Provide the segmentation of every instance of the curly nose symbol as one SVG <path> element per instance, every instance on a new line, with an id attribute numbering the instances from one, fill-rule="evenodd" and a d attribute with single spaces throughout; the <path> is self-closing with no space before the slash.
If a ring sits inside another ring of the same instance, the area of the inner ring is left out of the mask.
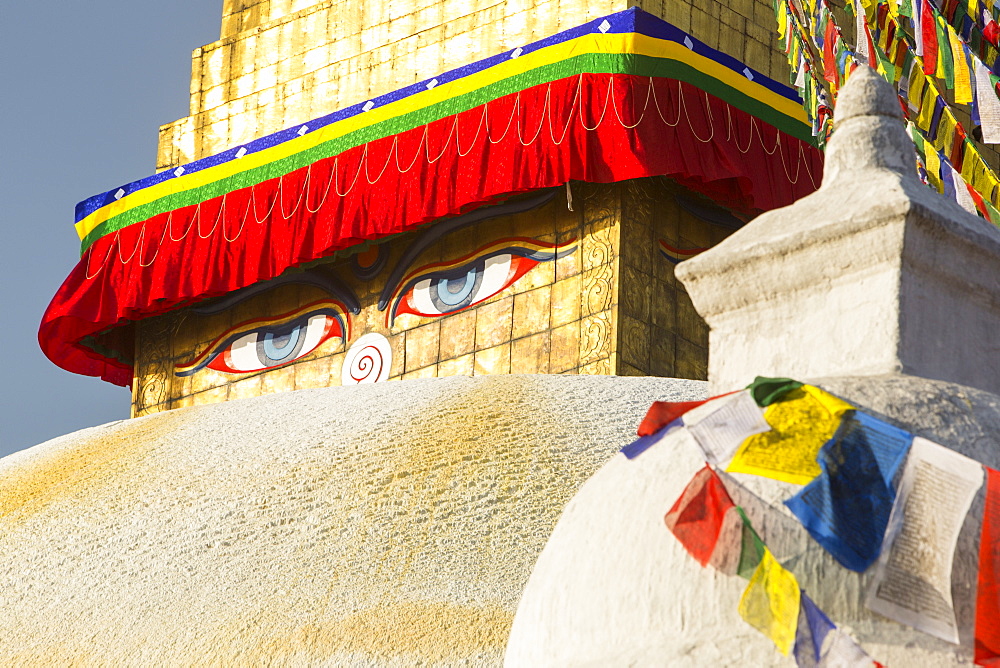
<path id="1" fill-rule="evenodd" d="M 359 338 L 352 344 L 345 357 L 341 380 L 342 385 L 369 383 L 383 381 L 388 378 L 392 359 L 392 351 L 390 343 L 383 335 L 376 333 L 369 333 Z"/>

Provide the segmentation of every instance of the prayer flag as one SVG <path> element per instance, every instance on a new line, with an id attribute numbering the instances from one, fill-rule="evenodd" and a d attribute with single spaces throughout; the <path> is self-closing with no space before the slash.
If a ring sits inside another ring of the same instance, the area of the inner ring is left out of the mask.
<path id="1" fill-rule="evenodd" d="M 952 146 L 948 158 L 951 165 L 957 169 L 961 167 L 963 160 L 965 149 L 967 136 L 961 124 L 956 124 L 952 140 Z"/>
<path id="2" fill-rule="evenodd" d="M 746 439 L 756 434 L 769 431 L 770 427 L 765 418 L 762 410 L 757 404 L 749 391 L 744 390 L 718 402 L 719 406 L 712 412 L 698 419 L 688 420 L 689 413 L 682 419 L 689 431 L 701 448 L 707 461 L 715 465 L 725 465 Z"/>
<path id="3" fill-rule="evenodd" d="M 876 612 L 952 643 L 958 643 L 959 639 L 952 596 L 952 566 L 959 532 L 975 495 L 983 481 L 983 468 L 978 462 L 917 436 L 912 444 L 885 536 L 885 542 L 867 598 L 867 607 Z"/>
<path id="4" fill-rule="evenodd" d="M 978 208 L 969 188 L 962 178 L 960 173 L 950 164 L 946 164 L 945 167 L 951 174 L 955 185 L 955 198 L 958 204 L 965 210 L 974 215 L 978 215 Z"/>
<path id="5" fill-rule="evenodd" d="M 635 458 L 660 441 L 668 432 L 665 428 L 663 431 L 659 431 L 649 435 L 643 436 L 639 438 L 622 448 L 621 453 L 625 455 L 630 460 Z"/>
<path id="6" fill-rule="evenodd" d="M 832 85 L 835 91 L 839 86 L 839 75 L 837 67 L 836 54 L 836 42 L 838 39 L 835 22 L 830 15 L 826 24 L 823 44 L 824 74 L 825 79 Z"/>
<path id="7" fill-rule="evenodd" d="M 780 400 L 786 394 L 791 391 L 802 387 L 803 383 L 789 378 L 771 378 L 758 376 L 747 388 L 759 406 L 766 407 L 773 403 Z"/>
<path id="8" fill-rule="evenodd" d="M 1000 26 L 990 13 L 988 9 L 983 8 L 982 13 L 984 26 L 982 31 L 983 35 L 989 42 L 995 46 L 1000 45 Z"/>
<path id="9" fill-rule="evenodd" d="M 712 565 L 723 572 L 736 573 L 742 548 L 743 520 L 720 478 L 710 466 L 706 465 L 691 480 L 664 518 L 665 524 L 691 556 L 703 566 Z"/>
<path id="10" fill-rule="evenodd" d="M 958 104 L 968 104 L 972 102 L 973 97 L 972 92 L 971 77 L 969 71 L 969 67 L 964 45 L 959 38 L 952 30 L 948 31 L 954 66 L 954 80 L 955 102 Z"/>
<path id="11" fill-rule="evenodd" d="M 974 59 L 974 69 L 977 105 L 980 124 L 982 128 L 983 142 L 988 143 L 1000 143 L 1000 102 L 994 89 L 989 70 L 985 66 L 980 60 Z"/>
<path id="12" fill-rule="evenodd" d="M 821 448 L 818 460 L 823 473 L 785 503 L 814 539 L 821 545 L 844 567 L 862 573 L 878 558 L 895 497 L 892 481 L 902 462 L 913 438 L 911 434 L 863 413 L 855 412 L 846 418 L 834 437 Z"/>
<path id="13" fill-rule="evenodd" d="M 684 415 L 687 412 L 717 399 L 728 396 L 735 392 L 730 392 L 704 400 L 681 402 L 663 402 L 659 401 L 652 403 L 638 429 L 638 436 L 647 436 L 652 435 Z"/>
<path id="14" fill-rule="evenodd" d="M 862 22 L 864 41 L 866 46 L 868 62 L 868 65 L 873 68 L 877 67 L 879 60 L 874 45 L 874 41 L 869 27 L 867 21 Z"/>
<path id="15" fill-rule="evenodd" d="M 934 11 L 938 49 L 938 59 L 935 75 L 944 80 L 949 90 L 954 89 L 954 65 L 951 54 L 951 48 L 948 36 L 949 30 L 941 16 Z"/>
<path id="16" fill-rule="evenodd" d="M 864 11 L 855 11 L 856 50 L 859 56 L 863 56 L 871 62 L 872 52 L 869 46 L 869 40 L 866 17 Z"/>
<path id="17" fill-rule="evenodd" d="M 943 184 L 943 194 L 950 199 L 957 201 L 957 191 L 954 176 L 951 170 L 948 169 L 949 165 L 944 164 L 941 171 L 941 176 Z M 958 182 L 961 182 L 960 177 Z M 941 157 L 939 153 L 939 160 Z"/>
<path id="18" fill-rule="evenodd" d="M 975 624 L 975 663 L 979 665 L 1000 665 L 1000 471 L 986 468 L 986 496 L 980 542 L 978 582 Z"/>
<path id="19" fill-rule="evenodd" d="M 934 141 L 937 139 L 945 109 L 947 105 L 943 99 L 935 92 L 932 99 L 933 110 L 927 132 L 928 138 Z"/>
<path id="20" fill-rule="evenodd" d="M 991 218 L 987 204 L 981 195 L 970 185 L 966 184 L 966 187 L 971 197 L 975 203 L 979 215 L 996 224 L 998 223 Z"/>
<path id="21" fill-rule="evenodd" d="M 874 662 L 851 637 L 836 626 L 816 605 L 804 592 L 800 592 L 800 609 L 795 640 L 794 655 L 799 668 L 870 668 Z"/>
<path id="22" fill-rule="evenodd" d="M 769 406 L 765 411 L 765 418 L 773 430 L 749 437 L 739 449 L 727 469 L 731 472 L 751 473 L 795 484 L 806 484 L 822 472 L 816 461 L 817 452 L 835 433 L 845 412 L 851 409 L 851 405 L 813 386 L 804 385 L 785 394 L 781 400 Z"/>
<path id="23" fill-rule="evenodd" d="M 711 400 L 707 399 L 699 401 L 677 402 L 654 402 L 648 410 L 638 429 L 638 435 L 642 437 L 651 436 L 681 417 L 684 413 Z"/>
<path id="24" fill-rule="evenodd" d="M 934 16 L 934 10 L 928 0 L 921 0 L 921 27 L 923 50 L 923 71 L 925 75 L 932 76 L 937 72 L 938 48 L 936 22 Z"/>
<path id="25" fill-rule="evenodd" d="M 800 591 L 796 578 L 776 561 L 770 551 L 765 548 L 763 556 L 740 600 L 739 611 L 743 619 L 769 637 L 785 656 L 791 652 L 795 641 L 800 605 L 799 597 Z"/>
<path id="26" fill-rule="evenodd" d="M 753 527 L 742 508 L 737 505 L 737 511 L 742 521 L 741 540 L 741 548 L 735 573 L 749 581 L 756 571 L 764 555 L 766 548 L 762 540 Z"/>
<path id="27" fill-rule="evenodd" d="M 915 52 L 917 56 L 924 57 L 923 29 L 922 23 L 923 11 L 923 6 L 928 0 L 915 0 L 912 15 L 915 44 Z"/>

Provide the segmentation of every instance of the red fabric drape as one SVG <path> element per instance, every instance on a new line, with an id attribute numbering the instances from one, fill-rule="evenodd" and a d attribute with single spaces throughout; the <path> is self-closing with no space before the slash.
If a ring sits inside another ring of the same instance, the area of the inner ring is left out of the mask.
<path id="1" fill-rule="evenodd" d="M 363 241 L 397 233 L 511 194 L 558 185 L 573 179 L 603 183 L 664 174 L 726 206 L 742 211 L 765 210 L 787 205 L 817 188 L 823 161 L 818 150 L 683 82 L 634 76 L 589 74 L 537 86 L 448 118 L 344 152 L 279 178 L 134 224 L 93 243 L 58 291 L 40 323 L 39 340 L 44 353 L 60 367 L 122 385 L 131 383 L 132 366 L 96 352 L 79 341 L 115 325 L 165 312 L 181 303 L 224 294 Z"/>

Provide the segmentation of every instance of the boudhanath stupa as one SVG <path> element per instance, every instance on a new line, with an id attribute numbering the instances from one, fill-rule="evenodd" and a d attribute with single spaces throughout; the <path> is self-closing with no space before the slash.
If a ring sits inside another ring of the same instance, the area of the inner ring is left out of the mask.
<path id="1" fill-rule="evenodd" d="M 132 419 L 71 433 L 0 460 L 0 550 L 5 566 L 0 658 L 7 664 L 440 665 L 791 665 L 804 656 L 740 617 L 746 579 L 698 565 L 663 519 L 707 460 L 694 440 L 695 413 L 639 438 L 648 409 L 740 391 L 759 376 L 797 378 L 846 406 L 989 467 L 1000 467 L 1000 366 L 990 335 L 1000 323 L 1000 232 L 995 228 L 990 149 L 975 145 L 949 110 L 923 120 L 879 56 L 887 14 L 855 10 L 843 33 L 825 32 L 834 68 L 820 73 L 793 35 L 807 34 L 809 10 L 830 23 L 844 8 L 797 2 L 500 3 L 224 0 L 221 39 L 192 52 L 191 115 L 160 128 L 156 173 L 83 200 L 75 212 L 82 253 L 44 315 L 38 338 L 48 358 L 66 370 L 132 388 Z M 947 560 L 946 633 L 874 611 L 866 599 L 880 566 L 858 573 L 844 568 L 784 504 L 802 485 L 713 463 L 759 539 L 837 628 L 837 647 L 818 639 L 815 665 L 967 664 L 983 654 L 976 596 L 987 484 L 978 487 Z M 957 171 L 936 148 L 947 135 L 959 147 Z M 779 433 L 770 408 L 752 406 L 764 429 Z M 860 34 L 867 46 L 844 55 L 843 45 Z"/>

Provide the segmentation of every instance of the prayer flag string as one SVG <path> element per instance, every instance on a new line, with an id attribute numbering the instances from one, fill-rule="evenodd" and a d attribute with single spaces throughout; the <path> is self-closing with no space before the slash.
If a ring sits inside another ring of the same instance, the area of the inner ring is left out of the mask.
<path id="1" fill-rule="evenodd" d="M 747 389 L 697 402 L 655 402 L 641 427 L 648 448 L 676 429 L 685 429 L 701 449 L 707 464 L 692 479 L 664 518 L 666 526 L 699 564 L 751 580 L 738 605 L 741 617 L 770 638 L 782 653 L 794 655 L 800 666 L 845 665 L 878 665 L 801 591 L 793 573 L 775 559 L 716 471 L 750 473 L 804 486 L 784 502 L 810 535 L 844 567 L 857 572 L 874 571 L 865 601 L 871 610 L 950 642 L 959 642 L 959 628 L 952 595 L 952 569 L 960 531 L 977 493 L 985 483 L 986 499 L 981 531 L 974 638 L 976 665 L 995 665 L 1000 657 L 1000 473 L 965 456 L 867 414 L 822 389 L 785 378 L 758 378 Z"/>
<path id="2" fill-rule="evenodd" d="M 823 146 L 832 129 L 831 103 L 858 63 L 868 63 L 898 90 L 904 114 L 914 124 L 911 132 L 918 155 L 917 170 L 925 184 L 954 199 L 962 207 L 1000 226 L 1000 181 L 959 121 L 936 81 L 952 93 L 953 103 L 968 106 L 978 136 L 987 143 L 1000 143 L 1000 100 L 994 70 L 1000 66 L 995 43 L 1000 31 L 993 14 L 962 9 L 962 0 L 945 0 L 940 10 L 929 0 L 852 0 L 844 8 L 854 15 L 855 48 L 849 46 L 827 0 L 774 0 L 779 42 L 789 62 L 791 83 L 799 90 L 818 145 Z M 984 37 L 988 26 L 993 42 Z"/>

